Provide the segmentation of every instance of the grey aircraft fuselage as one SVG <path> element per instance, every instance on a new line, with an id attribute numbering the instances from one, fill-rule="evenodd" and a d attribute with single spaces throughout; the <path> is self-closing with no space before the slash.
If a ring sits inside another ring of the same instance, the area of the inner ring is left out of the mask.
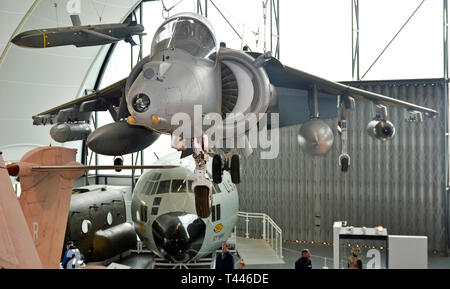
<path id="1" fill-rule="evenodd" d="M 101 261 L 111 258 L 127 250 L 136 248 L 136 235 L 133 224 L 127 223 L 126 214 L 126 207 L 123 190 L 122 189 L 104 185 L 92 185 L 73 189 L 79 194 L 72 194 L 65 236 L 65 242 L 72 241 L 84 256 L 86 262 Z"/>
<path id="2" fill-rule="evenodd" d="M 104 24 L 94 25 L 74 26 L 32 30 L 20 33 L 11 40 L 14 44 L 24 47 L 35 48 L 44 48 L 68 45 L 74 45 L 78 47 L 101 45 L 112 43 L 142 33 L 144 29 L 143 25 L 137 24 L 134 22 L 129 23 L 117 24 Z"/>
<path id="3" fill-rule="evenodd" d="M 238 195 L 236 187 L 231 180 L 230 174 L 225 170 L 223 177 L 223 183 L 213 185 L 211 213 L 208 218 L 199 218 L 196 213 L 194 193 L 192 191 L 192 183 L 196 178 L 194 171 L 195 165 L 192 156 L 179 160 L 179 152 L 172 160 L 181 166 L 177 168 L 162 170 L 149 170 L 140 177 L 133 192 L 131 211 L 132 218 L 135 225 L 135 229 L 141 241 L 147 245 L 156 255 L 174 262 L 185 262 L 192 261 L 216 251 L 230 236 L 237 221 L 238 205 Z M 167 164 L 171 155 L 157 162 Z M 209 163 L 208 174 L 212 169 Z"/>
<path id="4" fill-rule="evenodd" d="M 157 30 L 153 38 L 151 54 L 136 65 L 127 80 L 125 91 L 127 107 L 131 116 L 127 119 L 128 124 L 142 126 L 160 133 L 181 135 L 176 131 L 180 124 L 177 117 L 183 114 L 192 121 L 190 139 L 201 137 L 207 127 L 203 125 L 198 116 L 208 118 L 208 113 L 215 113 L 221 115 L 228 113 L 240 113 L 245 115 L 245 119 L 238 119 L 228 116 L 224 119 L 224 126 L 219 128 L 221 132 L 218 137 L 234 137 L 235 121 L 237 121 L 238 133 L 248 130 L 252 126 L 256 126 L 257 121 L 252 121 L 248 118 L 267 112 L 270 105 L 275 105 L 270 83 L 264 68 L 255 66 L 254 59 L 244 51 L 225 48 L 219 48 L 212 25 L 208 20 L 200 15 L 189 13 L 181 13 L 166 20 Z M 201 114 L 195 113 L 196 106 L 201 108 Z M 224 79 L 224 74 L 227 70 L 229 79 Z M 184 138 L 189 141 L 189 137 L 183 132 Z M 245 130 L 240 130 L 241 126 L 245 126 Z"/>

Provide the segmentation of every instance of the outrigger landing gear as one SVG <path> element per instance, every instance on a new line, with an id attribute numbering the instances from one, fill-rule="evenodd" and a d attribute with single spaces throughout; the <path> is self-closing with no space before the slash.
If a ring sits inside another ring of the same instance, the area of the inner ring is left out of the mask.
<path id="1" fill-rule="evenodd" d="M 213 160 L 212 167 L 213 181 L 218 184 L 222 182 L 222 175 L 224 170 L 230 171 L 232 182 L 236 184 L 240 183 L 240 172 L 239 155 L 235 154 L 231 157 L 231 162 L 229 156 L 229 152 L 224 152 L 224 162 L 222 162 L 222 157 L 217 154 L 214 155 Z"/>
<path id="2" fill-rule="evenodd" d="M 339 157 L 339 165 L 342 172 L 346 172 L 349 170 L 350 162 L 350 157 L 347 152 L 348 142 L 347 123 L 349 111 L 350 109 L 354 108 L 354 99 L 350 97 L 346 96 L 338 96 L 338 119 L 339 119 L 337 128 L 339 134 L 341 138 L 341 153 Z"/>

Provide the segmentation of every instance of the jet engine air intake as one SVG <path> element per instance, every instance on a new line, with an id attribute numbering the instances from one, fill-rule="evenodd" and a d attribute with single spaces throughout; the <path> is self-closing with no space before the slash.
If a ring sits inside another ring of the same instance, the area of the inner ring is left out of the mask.
<path id="1" fill-rule="evenodd" d="M 259 120 L 259 113 L 266 113 L 270 100 L 270 83 L 267 74 L 262 66 L 255 67 L 253 63 L 255 60 L 252 56 L 226 48 L 222 47 L 219 52 L 219 58 L 222 65 L 221 69 L 222 75 L 222 113 L 224 120 L 224 137 L 234 135 L 234 130 L 236 127 L 238 132 L 243 131 L 247 131 L 253 127 Z M 226 114 L 241 114 L 242 117 Z M 253 119 L 256 115 L 256 121 Z"/>

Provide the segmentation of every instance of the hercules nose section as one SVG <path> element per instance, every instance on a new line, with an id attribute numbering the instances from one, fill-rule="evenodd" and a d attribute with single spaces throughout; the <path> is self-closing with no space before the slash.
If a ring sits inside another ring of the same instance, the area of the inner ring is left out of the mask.
<path id="1" fill-rule="evenodd" d="M 204 240 L 206 225 L 196 214 L 188 214 L 181 212 L 171 212 L 160 216 L 153 222 L 152 227 L 155 244 L 160 253 L 167 257 L 176 261 L 187 261 L 195 256 L 202 246 Z"/>

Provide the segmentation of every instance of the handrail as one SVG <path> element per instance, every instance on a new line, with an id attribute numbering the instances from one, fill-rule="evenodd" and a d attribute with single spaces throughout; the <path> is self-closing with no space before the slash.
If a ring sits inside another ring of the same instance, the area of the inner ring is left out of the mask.
<path id="1" fill-rule="evenodd" d="M 238 212 L 238 217 L 245 218 L 245 237 L 249 238 L 250 234 L 249 233 L 249 223 L 250 219 L 262 219 L 262 239 L 266 241 L 275 251 L 277 255 L 281 258 L 283 258 L 282 251 L 282 230 L 267 214 L 261 213 Z"/>

